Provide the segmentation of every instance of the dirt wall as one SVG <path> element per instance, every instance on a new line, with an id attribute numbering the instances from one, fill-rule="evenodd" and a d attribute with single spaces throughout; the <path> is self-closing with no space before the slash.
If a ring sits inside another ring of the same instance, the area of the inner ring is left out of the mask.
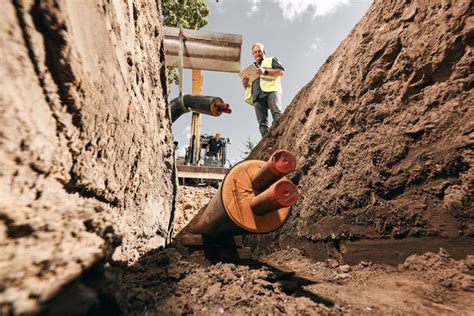
<path id="1" fill-rule="evenodd" d="M 473 75 L 474 61 L 473 53 L 474 35 L 473 1 L 375 1 L 363 18 L 321 68 L 313 79 L 298 93 L 281 118 L 252 152 L 251 158 L 266 159 L 274 149 L 283 148 L 291 150 L 297 157 L 297 170 L 291 177 L 299 187 L 302 196 L 293 208 L 290 220 L 281 230 L 268 237 L 260 237 L 263 244 L 268 245 L 273 239 L 285 246 L 289 241 L 311 243 L 322 241 L 334 241 L 335 249 L 343 252 L 351 247 L 350 241 L 387 239 L 396 241 L 435 236 L 447 239 L 465 239 L 468 244 L 467 252 L 473 251 L 474 221 L 473 188 L 474 138 Z M 373 254 L 384 249 L 384 243 L 370 246 Z"/>
<path id="2" fill-rule="evenodd" d="M 173 214 L 173 193 L 175 189 L 174 163 L 169 113 L 166 106 L 166 82 L 159 1 L 45 1 L 13 0 L 1 2 L 0 39 L 0 155 L 0 308 L 21 313 L 35 310 L 66 284 L 92 265 L 113 255 L 114 260 L 132 262 L 148 249 L 165 244 Z"/>

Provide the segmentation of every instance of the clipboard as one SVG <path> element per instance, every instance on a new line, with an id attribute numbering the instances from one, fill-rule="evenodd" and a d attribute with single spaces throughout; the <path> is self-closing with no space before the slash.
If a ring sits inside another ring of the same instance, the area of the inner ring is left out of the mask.
<path id="1" fill-rule="evenodd" d="M 256 73 L 257 67 L 253 63 L 239 73 L 240 78 L 243 79 L 244 77 L 248 77 L 249 79 L 249 81 L 253 81 L 259 77 L 260 76 Z"/>

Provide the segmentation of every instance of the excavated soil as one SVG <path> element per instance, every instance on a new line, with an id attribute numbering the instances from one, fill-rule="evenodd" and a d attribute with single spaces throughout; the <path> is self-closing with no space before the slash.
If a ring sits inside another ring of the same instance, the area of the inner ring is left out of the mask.
<path id="1" fill-rule="evenodd" d="M 176 244 L 166 249 L 150 252 L 123 272 L 111 273 L 108 277 L 121 280 L 114 294 L 120 309 L 126 314 L 138 315 L 152 313 L 177 315 L 182 314 L 213 315 L 230 314 L 269 315 L 286 313 L 292 315 L 322 315 L 358 314 L 377 315 L 384 314 L 471 315 L 474 308 L 474 255 L 462 260 L 455 260 L 442 248 L 436 253 L 429 252 L 410 256 L 399 266 L 391 266 L 364 261 L 351 265 L 336 260 L 316 261 L 308 257 L 302 250 L 291 248 L 276 251 L 268 255 L 256 256 L 251 260 L 223 261 L 207 261 L 203 257 L 189 256 L 189 248 Z M 204 196 L 210 193 L 208 188 L 180 187 L 178 209 L 183 218 L 195 213 L 205 205 L 206 201 L 196 202 L 194 195 Z"/>
<path id="2" fill-rule="evenodd" d="M 121 309 L 127 314 L 142 314 L 146 313 L 215 315 L 224 314 L 247 314 L 254 315 L 287 313 L 291 315 L 300 314 L 318 315 L 323 314 L 372 314 L 471 315 L 474 308 L 474 256 L 458 261 L 454 260 L 442 249 L 436 254 L 431 252 L 410 257 L 400 266 L 394 267 L 363 262 L 357 265 L 339 265 L 336 261 L 316 262 L 309 259 L 299 250 L 292 248 L 276 252 L 269 256 L 260 257 L 255 261 L 247 261 L 227 263 L 220 262 L 210 265 L 199 263 L 172 248 L 148 254 L 138 263 L 127 270 L 123 276 L 121 285 L 116 294 Z"/>
<path id="3" fill-rule="evenodd" d="M 0 82 L 0 315 L 40 313 L 55 315 L 82 314 L 190 314 L 207 315 L 230 314 L 369 314 L 474 315 L 474 187 L 474 133 L 473 80 L 474 11 L 473 0 L 445 1 L 375 1 L 364 17 L 287 108 L 283 115 L 251 153 L 251 158 L 266 160 L 274 149 L 290 148 L 297 157 L 297 169 L 290 177 L 302 192 L 286 224 L 271 234 L 244 237 L 241 244 L 211 246 L 193 248 L 182 244 L 187 224 L 215 193 L 215 188 L 177 187 L 167 99 L 160 1 L 100 1 L 96 3 L 55 0 L 16 0 L 2 3 L 0 75 L 7 79 Z M 218 256 L 230 249 L 234 256 Z M 174 243 L 163 248 L 173 235 Z"/>
<path id="4" fill-rule="evenodd" d="M 274 149 L 291 148 L 297 158 L 297 169 L 290 177 L 298 185 L 301 195 L 287 223 L 271 234 L 245 237 L 242 245 L 209 248 L 181 245 L 186 224 L 205 205 L 213 193 L 206 188 L 179 187 L 177 195 L 175 241 L 170 247 L 148 253 L 131 266 L 121 269 L 114 267 L 105 271 L 106 280 L 120 280 L 110 290 L 118 308 L 127 314 L 195 314 L 199 315 L 242 314 L 258 315 L 289 314 L 321 315 L 361 314 L 474 315 L 474 281 L 472 181 L 472 140 L 473 126 L 472 90 L 473 38 L 472 1 L 441 3 L 437 1 L 395 1 L 389 5 L 384 1 L 375 1 L 365 16 L 310 82 L 297 95 L 284 114 L 252 152 L 251 158 L 266 160 Z M 235 254 L 250 247 L 252 252 L 243 259 L 218 257 L 233 247 Z"/>
<path id="5" fill-rule="evenodd" d="M 4 306 L 18 314 L 33 313 L 94 265 L 109 260 L 112 255 L 115 260 L 135 261 L 148 250 L 164 245 L 171 236 L 169 229 L 174 213 L 173 197 L 175 188 L 175 175 L 171 125 L 166 99 L 166 71 L 162 43 L 163 33 L 159 1 L 111 1 L 14 0 L 0 2 L 0 184 L 0 309 Z"/>
<path id="6" fill-rule="evenodd" d="M 201 208 L 207 205 L 218 190 L 210 186 L 201 187 L 185 186 L 180 186 L 177 191 L 176 198 L 176 211 L 173 229 L 173 238 L 177 236 L 195 216 L 199 212 Z"/>
<path id="7" fill-rule="evenodd" d="M 409 255 L 422 250 L 436 251 L 435 247 L 442 246 L 459 258 L 474 253 L 474 206 L 473 202 L 474 182 L 474 109 L 473 105 L 474 59 L 473 51 L 474 33 L 473 0 L 445 1 L 375 1 L 361 20 L 306 86 L 302 88 L 269 132 L 252 151 L 251 158 L 266 160 L 275 149 L 288 149 L 296 155 L 297 168 L 290 178 L 298 185 L 301 195 L 292 209 L 292 215 L 283 229 L 258 242 L 269 246 L 283 246 L 293 239 L 290 244 L 318 250 L 318 243 L 333 242 L 347 260 L 354 260 L 362 248 L 366 257 L 388 261 L 402 261 Z M 389 258 L 396 251 L 403 254 L 396 258 Z"/>

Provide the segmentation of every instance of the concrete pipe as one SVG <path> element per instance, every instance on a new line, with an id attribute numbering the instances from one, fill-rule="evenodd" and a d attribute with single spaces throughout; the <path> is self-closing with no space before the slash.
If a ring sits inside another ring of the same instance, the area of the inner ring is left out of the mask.
<path id="1" fill-rule="evenodd" d="M 252 184 L 258 182 L 255 177 L 263 168 L 267 168 L 267 162 L 256 160 L 246 160 L 236 165 L 228 172 L 214 197 L 205 209 L 196 216 L 190 224 L 190 233 L 212 236 L 227 236 L 254 233 L 268 233 L 278 228 L 285 223 L 289 215 L 290 206 L 294 204 L 298 197 L 297 187 L 290 181 L 282 176 L 291 172 L 294 168 L 284 168 L 278 169 L 284 173 L 277 176 L 281 179 L 272 184 L 267 178 L 263 178 L 269 185 L 263 189 L 260 185 L 257 191 Z M 285 151 L 285 155 L 294 159 L 290 153 Z"/>
<path id="2" fill-rule="evenodd" d="M 210 96 L 192 95 L 184 95 L 183 99 L 184 103 L 184 107 L 182 107 L 178 98 L 173 99 L 170 103 L 171 112 L 171 116 L 172 122 L 176 121 L 181 115 L 190 111 L 213 116 L 219 116 L 223 113 L 231 113 L 231 108 L 230 110 L 229 104 L 225 103 L 221 98 L 217 97 Z"/>

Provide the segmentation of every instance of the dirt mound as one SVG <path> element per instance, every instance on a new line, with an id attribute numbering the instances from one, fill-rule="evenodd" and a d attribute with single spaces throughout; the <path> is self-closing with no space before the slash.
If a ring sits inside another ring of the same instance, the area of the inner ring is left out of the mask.
<path id="1" fill-rule="evenodd" d="M 280 238 L 265 238 L 283 243 L 293 238 L 295 242 L 334 241 L 334 247 L 340 250 L 346 241 L 389 239 L 408 242 L 397 249 L 410 248 L 415 254 L 417 245 L 406 237 L 433 236 L 469 240 L 465 246 L 452 244 L 448 250 L 464 250 L 464 255 L 474 253 L 473 185 L 474 181 L 473 161 L 474 114 L 472 85 L 474 81 L 473 64 L 474 25 L 472 1 L 445 3 L 434 1 L 399 1 L 389 4 L 383 1 L 375 1 L 364 17 L 321 68 L 315 77 L 298 94 L 277 123 L 252 152 L 251 158 L 264 159 L 275 149 L 286 148 L 294 152 L 298 160 L 297 169 L 291 179 L 298 184 L 301 194 L 288 223 L 276 234 Z"/>
<path id="2" fill-rule="evenodd" d="M 186 186 L 178 186 L 176 197 L 176 209 L 173 230 L 173 237 L 180 233 L 201 209 L 206 206 L 216 193 L 218 190 L 210 186 L 199 187 L 197 186 Z"/>
<path id="3" fill-rule="evenodd" d="M 118 300 L 126 314 L 140 314 L 146 310 L 166 314 L 202 314 L 211 315 L 243 313 L 270 314 L 286 312 L 292 314 L 296 314 L 311 310 L 315 313 L 329 310 L 305 297 L 293 299 L 286 292 L 290 294 L 296 292 L 297 284 L 286 285 L 277 281 L 290 278 L 288 273 L 283 273 L 265 266 L 259 266 L 237 265 L 233 263 L 218 263 L 207 267 L 194 263 L 183 257 L 172 249 L 168 249 L 162 253 L 149 255 L 125 273 L 123 280 L 123 287 L 119 289 Z"/>
<path id="4" fill-rule="evenodd" d="M 147 250 L 164 244 L 169 235 L 169 223 L 173 213 L 174 163 L 171 128 L 166 103 L 166 74 L 164 66 L 160 9 L 157 1 L 112 2 L 56 1 L 17 0 L 1 2 L 0 45 L 0 133 L 0 271 L 0 314 L 33 312 L 96 263 L 109 259 L 116 246 L 115 259 L 132 262 Z"/>
<path id="5" fill-rule="evenodd" d="M 223 262 L 202 264 L 187 256 L 185 249 L 170 248 L 149 253 L 119 276 L 113 278 L 122 280 L 120 286 L 113 288 L 112 292 L 120 308 L 124 313 L 138 315 L 148 312 L 173 315 L 184 314 L 212 315 L 233 314 L 290 314 L 321 315 L 362 314 L 366 315 L 395 314 L 448 314 L 467 315 L 474 307 L 472 299 L 472 261 L 455 261 L 442 249 L 439 254 L 427 254 L 410 258 L 405 264 L 394 267 L 363 262 L 358 265 L 341 265 L 335 260 L 316 262 L 305 256 L 301 250 L 292 248 L 278 251 L 270 255 L 261 257 L 256 261 Z M 434 276 L 454 275 L 451 279 L 463 278 L 464 282 L 461 287 L 448 285 L 447 279 Z M 414 261 L 427 265 L 427 269 L 413 270 Z M 433 266 L 433 261 L 444 262 Z"/>
<path id="6" fill-rule="evenodd" d="M 115 285 L 109 287 L 110 295 L 117 304 L 116 308 L 127 314 L 139 315 L 148 312 L 164 314 L 202 314 L 211 315 L 234 314 L 297 314 L 320 315 L 362 314 L 366 315 L 395 314 L 450 314 L 469 315 L 468 311 L 474 308 L 472 297 L 474 282 L 474 256 L 469 256 L 464 260 L 455 260 L 442 248 L 437 253 L 427 252 L 423 254 L 409 256 L 400 266 L 390 266 L 373 263 L 367 260 L 351 265 L 345 263 L 336 256 L 326 260 L 316 261 L 308 256 L 305 250 L 288 247 L 264 256 L 254 256 L 254 260 L 209 261 L 196 254 L 192 247 L 175 246 L 159 251 L 150 252 L 133 265 L 115 274 L 108 274 Z M 177 207 L 177 218 L 181 217 L 184 225 L 188 216 L 196 213 L 205 206 L 216 189 L 180 186 L 178 190 Z"/>
<path id="7" fill-rule="evenodd" d="M 401 268 L 414 271 L 426 271 L 425 277 L 438 282 L 441 285 L 447 288 L 457 290 L 461 290 L 469 292 L 474 292 L 474 256 L 470 255 L 464 260 L 457 261 L 453 260 L 447 252 L 442 247 L 437 254 L 429 252 L 422 255 L 413 255 L 406 259 L 404 263 L 400 265 Z"/>

